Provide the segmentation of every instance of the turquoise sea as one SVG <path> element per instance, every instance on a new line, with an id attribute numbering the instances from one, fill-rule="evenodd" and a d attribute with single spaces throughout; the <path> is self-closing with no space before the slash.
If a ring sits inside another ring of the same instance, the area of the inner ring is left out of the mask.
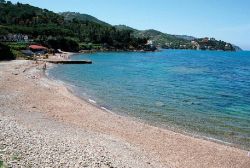
<path id="1" fill-rule="evenodd" d="M 72 56 L 72 60 L 90 59 L 94 63 L 90 65 L 59 65 L 49 71 L 49 77 L 63 81 L 71 86 L 75 93 L 80 96 L 99 106 L 120 114 L 135 117 L 158 126 L 172 128 L 196 135 L 207 137 L 230 143 L 246 149 L 250 149 L 250 52 L 195 51 L 187 50 L 164 50 L 160 52 L 109 52 L 79 55 Z"/>

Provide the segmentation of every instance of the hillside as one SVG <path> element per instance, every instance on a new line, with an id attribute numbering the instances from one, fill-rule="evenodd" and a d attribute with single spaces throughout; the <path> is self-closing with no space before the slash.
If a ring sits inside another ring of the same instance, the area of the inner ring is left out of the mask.
<path id="1" fill-rule="evenodd" d="M 145 30 L 138 30 L 125 25 L 116 25 L 115 27 L 120 30 L 126 30 L 131 31 L 133 36 L 139 38 L 146 38 L 150 40 L 154 45 L 164 48 L 169 49 L 191 49 L 212 50 L 216 50 L 233 51 L 237 51 L 241 50 L 239 47 L 223 41 L 214 39 L 215 38 L 206 38 L 208 37 L 202 38 L 197 38 L 192 36 L 184 35 L 173 35 L 161 32 L 153 29 Z"/>
<path id="2" fill-rule="evenodd" d="M 191 41 L 197 39 L 196 37 L 185 35 L 173 35 L 176 37 L 182 39 Z"/>
<path id="3" fill-rule="evenodd" d="M 177 38 L 175 36 L 163 33 L 159 31 L 153 29 L 149 29 L 149 30 L 140 31 L 136 31 L 132 34 L 136 37 L 141 37 L 148 38 L 156 45 L 163 46 L 167 44 L 169 44 L 174 48 L 175 48 L 181 44 L 185 44 L 189 42 L 188 41 L 183 39 Z"/>
<path id="4" fill-rule="evenodd" d="M 237 51 L 242 51 L 242 49 L 240 47 L 233 44 L 233 46 L 236 52 Z"/>
<path id="5" fill-rule="evenodd" d="M 177 47 L 181 44 L 184 44 L 182 45 L 189 43 L 189 41 L 184 39 L 179 38 L 173 35 L 168 34 L 164 33 L 161 32 L 153 29 L 145 30 L 138 30 L 125 25 L 116 25 L 115 27 L 120 30 L 127 30 L 132 31 L 132 35 L 135 37 L 140 38 L 146 38 L 153 42 L 154 45 L 161 46 L 161 47 L 166 45 L 167 44 L 172 44 L 170 45 L 174 48 L 179 48 Z"/>
<path id="6" fill-rule="evenodd" d="M 205 37 L 203 38 L 197 38 L 192 36 L 184 35 L 173 35 L 161 32 L 153 29 L 145 30 L 137 30 L 127 26 L 123 25 L 117 25 L 119 26 L 114 26 L 118 29 L 123 30 L 127 30 L 132 31 L 132 35 L 135 37 L 142 38 L 146 38 L 150 40 L 153 44 L 163 48 L 170 49 L 188 49 L 209 50 L 213 50 L 234 51 L 238 51 L 243 50 L 239 47 L 234 45 L 227 42 L 226 42 L 212 38 Z"/>
<path id="7" fill-rule="evenodd" d="M 63 16 L 66 21 L 73 21 L 71 20 L 76 19 L 80 21 L 84 21 L 84 22 L 88 21 L 103 25 L 110 26 L 111 26 L 111 25 L 98 19 L 97 18 L 87 14 L 82 14 L 75 12 L 60 12 L 62 13 L 57 13 L 62 16 Z"/>
<path id="8" fill-rule="evenodd" d="M 133 28 L 125 25 L 115 25 L 114 27 L 119 30 L 127 30 L 135 32 L 133 31 L 140 31 L 138 30 Z"/>
<path id="9" fill-rule="evenodd" d="M 224 41 L 207 38 L 194 38 L 190 36 L 170 35 L 153 29 L 145 30 L 139 30 L 123 25 L 113 26 L 89 15 L 72 12 L 65 12 L 58 14 L 48 10 L 21 3 L 13 4 L 10 2 L 0 1 L 0 41 L 5 42 L 9 42 L 5 45 L 10 45 L 11 51 L 24 48 L 29 44 L 22 44 L 21 46 L 13 44 L 7 44 L 10 42 L 17 42 L 24 41 L 24 37 L 30 43 L 41 44 L 49 48 L 55 49 L 59 48 L 66 51 L 76 51 L 88 49 L 101 50 L 141 50 L 145 49 L 148 50 L 147 41 L 148 39 L 153 44 L 162 48 L 179 49 L 192 49 L 215 50 L 227 50 L 232 51 L 239 50 L 240 48 Z"/>
<path id="10" fill-rule="evenodd" d="M 18 4 L 13 4 L 10 2 L 0 1 L 0 42 L 5 43 L 5 45 L 16 46 L 10 50 L 23 49 L 30 43 L 41 44 L 49 48 L 55 49 L 59 48 L 66 51 L 76 51 L 88 49 L 103 50 L 142 50 L 147 41 L 145 38 L 136 38 L 132 36 L 130 31 L 124 30 L 119 30 L 108 24 L 88 15 L 83 15 L 76 13 L 68 13 L 66 17 L 45 9 L 43 9 L 26 4 L 16 3 Z M 15 42 L 27 42 L 20 46 L 9 44 Z"/>

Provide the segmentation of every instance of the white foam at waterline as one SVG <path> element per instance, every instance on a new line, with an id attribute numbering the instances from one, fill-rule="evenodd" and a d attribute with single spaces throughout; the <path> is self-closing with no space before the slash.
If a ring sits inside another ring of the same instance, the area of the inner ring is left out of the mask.
<path id="1" fill-rule="evenodd" d="M 112 111 L 102 106 L 101 105 L 101 109 L 102 109 L 110 113 L 114 113 Z"/>
<path id="2" fill-rule="evenodd" d="M 201 136 L 197 134 L 190 134 L 189 132 L 185 131 L 183 131 L 184 134 L 191 135 L 195 137 L 197 137 L 204 138 L 204 139 L 212 141 L 221 143 L 225 144 L 232 145 L 232 143 L 228 142 L 218 139 L 206 136 Z"/>
<path id="3" fill-rule="evenodd" d="M 209 140 L 216 141 L 222 143 L 231 145 L 233 143 L 231 143 L 221 140 L 215 138 L 204 136 L 203 137 Z"/>
<path id="4" fill-rule="evenodd" d="M 96 104 L 96 101 L 91 99 L 88 99 L 89 102 L 92 103 Z"/>

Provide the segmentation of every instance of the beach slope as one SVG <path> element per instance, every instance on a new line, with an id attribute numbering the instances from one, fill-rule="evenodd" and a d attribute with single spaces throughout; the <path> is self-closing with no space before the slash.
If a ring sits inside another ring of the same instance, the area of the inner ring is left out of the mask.
<path id="1" fill-rule="evenodd" d="M 31 61 L 13 61 L 0 63 L 0 159 L 4 161 L 7 165 L 14 167 L 90 167 L 200 167 L 249 167 L 250 161 L 247 151 L 205 140 L 192 137 L 164 129 L 156 127 L 137 121 L 134 119 L 107 112 L 75 96 L 62 84 L 58 82 L 50 80 L 45 76 L 42 68 L 43 64 L 36 64 Z"/>

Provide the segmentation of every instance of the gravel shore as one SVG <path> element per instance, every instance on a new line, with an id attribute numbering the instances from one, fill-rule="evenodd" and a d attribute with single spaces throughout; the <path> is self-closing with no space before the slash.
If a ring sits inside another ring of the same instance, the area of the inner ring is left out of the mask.
<path id="1" fill-rule="evenodd" d="M 129 144 L 123 143 L 125 144 L 118 143 L 115 139 L 111 139 L 105 136 L 83 131 L 82 129 L 77 128 L 44 118 L 41 114 L 37 113 L 38 114 L 32 114 L 31 118 L 28 113 L 25 118 L 21 117 L 22 124 L 19 117 L 19 121 L 17 121 L 11 117 L 1 116 L 0 123 L 0 131 L 1 129 L 0 141 L 1 159 L 5 161 L 9 167 L 151 167 L 144 163 L 148 159 L 139 152 L 137 154 L 135 148 L 131 148 Z M 124 151 L 127 155 L 122 155 Z M 31 120 L 36 123 L 30 123 Z M 116 149 L 122 150 L 122 152 Z"/>
<path id="2" fill-rule="evenodd" d="M 39 110 L 34 104 L 32 100 L 29 105 L 25 103 L 25 98 L 17 87 L 10 92 L 3 88 L 7 85 L 13 83 L 3 83 L 3 81 L 10 81 L 13 75 L 18 82 L 17 86 L 20 81 L 19 77 L 41 82 L 39 86 L 49 87 L 50 83 L 45 79 L 41 79 L 44 73 L 40 72 L 42 65 L 36 65 L 29 62 L 22 62 L 17 61 L 12 64 L 7 63 L 1 66 L 11 66 L 14 70 L 6 68 L 11 71 L 3 71 L 2 67 L 0 67 L 1 71 L 1 88 L 0 105 L 1 109 L 0 114 L 0 160 L 3 160 L 8 167 L 94 167 L 108 168 L 117 167 L 156 167 L 154 166 L 164 167 L 159 164 L 151 165 L 151 161 L 146 154 L 142 152 L 137 148 L 124 141 L 123 142 L 107 135 L 82 129 L 75 125 L 59 121 L 57 121 Z M 6 77 L 3 73 L 10 73 Z M 26 65 L 22 68 L 23 63 Z"/>
<path id="3" fill-rule="evenodd" d="M 142 123 L 129 118 L 106 112 L 72 95 L 63 85 L 50 80 L 45 77 L 42 68 L 42 64 L 38 65 L 31 61 L 12 61 L 0 63 L 0 159 L 9 167 L 144 167 L 215 167 L 249 167 L 250 161 L 246 151 L 204 140 L 191 137 Z"/>

